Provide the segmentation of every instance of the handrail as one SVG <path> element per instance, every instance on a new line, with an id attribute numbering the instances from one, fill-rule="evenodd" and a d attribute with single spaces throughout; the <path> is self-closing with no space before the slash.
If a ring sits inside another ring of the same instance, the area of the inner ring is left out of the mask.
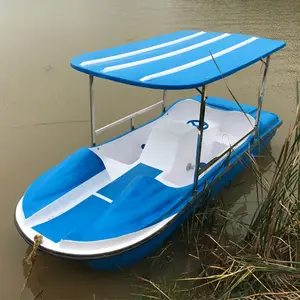
<path id="1" fill-rule="evenodd" d="M 198 177 L 202 174 L 215 163 L 225 156 L 225 155 L 229 153 L 229 156 L 232 152 L 231 151 L 245 139 L 250 136 L 250 135 L 255 133 L 255 129 L 253 128 L 246 134 L 237 141 L 223 152 L 219 155 L 214 158 L 206 164 L 203 168 L 199 168 L 198 171 Z"/>
<path id="2" fill-rule="evenodd" d="M 131 114 L 118 120 L 107 125 L 103 127 L 96 130 L 95 129 L 95 134 L 97 135 L 106 130 L 110 128 L 120 124 L 128 120 L 131 120 L 131 129 L 134 129 L 134 118 L 137 116 L 147 112 L 151 110 L 160 105 L 164 105 L 164 101 L 163 100 L 156 103 L 138 111 Z"/>

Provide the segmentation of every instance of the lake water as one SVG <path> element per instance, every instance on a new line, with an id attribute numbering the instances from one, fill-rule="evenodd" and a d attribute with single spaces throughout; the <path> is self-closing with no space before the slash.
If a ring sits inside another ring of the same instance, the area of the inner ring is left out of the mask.
<path id="1" fill-rule="evenodd" d="M 34 299 L 43 290 L 43 300 L 70 299 L 130 299 L 132 288 L 131 272 L 143 273 L 142 264 L 127 272 L 98 272 L 90 270 L 80 263 L 66 261 L 43 254 L 38 256 L 36 265 L 27 286 L 20 296 L 20 292 L 27 270 L 22 261 L 29 248 L 16 231 L 13 222 L 14 209 L 27 186 L 40 174 L 79 147 L 90 145 L 88 77 L 70 68 L 69 63 L 72 57 L 85 52 L 113 46 L 183 29 L 192 29 L 210 31 L 237 32 L 287 41 L 287 47 L 272 57 L 265 98 L 264 108 L 277 114 L 285 121 L 271 145 L 272 154 L 277 155 L 284 137 L 294 117 L 296 96 L 295 88 L 300 58 L 300 0 L 283 1 L 205 0 L 97 0 L 7 1 L 0 0 L 0 36 L 1 40 L 0 55 L 0 239 L 0 300 L 18 299 L 27 300 Z M 162 92 L 126 86 L 97 79 L 96 84 L 96 106 L 97 128 L 153 103 L 161 98 Z M 236 97 L 242 102 L 256 105 L 260 70 L 260 63 L 229 78 L 228 82 Z M 236 180 L 244 185 L 236 192 L 232 190 L 224 192 L 223 197 L 234 203 L 231 210 L 253 210 L 254 182 L 247 173 Z M 208 87 L 208 94 L 231 98 L 222 81 Z M 98 143 L 126 130 L 128 123 L 99 135 Z M 195 91 L 169 92 L 168 104 L 184 96 L 194 95 Z M 138 124 L 154 116 L 155 111 L 137 119 Z"/>

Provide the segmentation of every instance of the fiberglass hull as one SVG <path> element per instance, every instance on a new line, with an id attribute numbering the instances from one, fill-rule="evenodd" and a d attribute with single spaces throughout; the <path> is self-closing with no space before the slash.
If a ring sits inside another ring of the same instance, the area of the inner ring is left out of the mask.
<path id="1" fill-rule="evenodd" d="M 125 267 L 133 264 L 157 250 L 161 245 L 187 218 L 197 207 L 201 200 L 200 196 L 192 200 L 191 193 L 185 206 L 177 212 L 176 216 L 167 221 L 163 226 L 145 238 L 135 243 L 118 249 L 114 251 L 110 251 L 105 253 L 71 253 L 60 251 L 46 247 L 42 244 L 39 249 L 57 256 L 73 259 L 85 260 L 91 267 L 98 269 L 112 269 Z M 257 140 L 254 140 L 253 136 L 249 136 L 236 150 L 235 155 L 230 156 L 230 161 L 223 159 L 213 167 L 214 176 L 210 176 L 208 180 L 199 180 L 198 191 L 200 192 L 204 190 L 207 183 L 210 183 L 211 196 L 218 192 L 240 173 L 245 167 L 245 163 L 249 163 L 249 158 L 247 158 L 246 152 L 250 147 L 252 155 L 256 155 L 264 148 L 261 146 L 269 144 L 276 131 L 277 127 L 282 123 L 278 118 L 273 119 L 275 120 L 269 127 L 267 123 L 262 126 L 260 134 L 259 146 L 257 146 Z M 20 225 L 19 215 L 16 210 L 16 225 L 20 233 L 29 244 L 32 244 L 33 236 L 24 231 L 24 226 Z M 226 101 L 219 100 L 218 104 L 222 105 L 222 110 L 231 109 L 233 104 Z M 242 106 L 247 110 L 249 111 L 249 106 Z M 217 104 L 213 101 L 212 106 Z M 42 234 L 44 232 L 33 232 Z M 253 115 L 257 112 L 252 111 Z M 243 157 L 243 162 L 240 161 Z"/>

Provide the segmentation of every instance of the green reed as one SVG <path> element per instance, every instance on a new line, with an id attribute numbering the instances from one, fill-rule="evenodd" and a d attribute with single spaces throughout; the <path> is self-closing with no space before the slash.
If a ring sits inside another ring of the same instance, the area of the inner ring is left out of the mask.
<path id="1" fill-rule="evenodd" d="M 185 273 L 179 278 L 168 280 L 164 279 L 155 283 L 147 279 L 140 279 L 145 283 L 143 293 L 139 293 L 136 299 L 225 299 L 300 299 L 300 127 L 299 82 L 297 82 L 297 108 L 295 120 L 283 144 L 278 159 L 272 157 L 273 165 L 273 172 L 271 180 L 267 179 L 252 155 L 248 153 L 248 160 L 251 164 L 246 167 L 254 174 L 257 188 L 257 201 L 258 205 L 250 224 L 245 224 L 242 219 L 229 213 L 220 201 L 213 200 L 208 202 L 203 206 L 191 217 L 183 232 L 187 253 L 193 259 L 197 270 L 194 276 Z M 229 224 L 233 227 L 242 226 L 245 232 L 243 236 L 235 238 L 227 233 L 226 228 Z"/>

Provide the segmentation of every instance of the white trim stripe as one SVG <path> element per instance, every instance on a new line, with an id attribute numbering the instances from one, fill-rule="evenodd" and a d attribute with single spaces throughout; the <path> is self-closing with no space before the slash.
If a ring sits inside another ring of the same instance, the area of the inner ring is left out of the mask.
<path id="1" fill-rule="evenodd" d="M 109 203 L 112 203 L 114 201 L 110 199 L 103 195 L 98 193 L 94 193 L 93 195 Z"/>
<path id="2" fill-rule="evenodd" d="M 210 39 L 209 39 L 193 45 L 177 50 L 164 54 L 145 59 L 132 62 L 113 66 L 104 68 L 102 72 L 107 72 L 119 70 L 139 65 L 144 64 L 155 61 L 174 56 L 199 48 L 217 41 L 229 36 L 231 35 L 228 33 L 226 33 Z"/>
<path id="3" fill-rule="evenodd" d="M 242 42 L 230 47 L 218 52 L 213 54 L 197 60 L 180 66 L 176 67 L 160 72 L 145 76 L 140 79 L 138 79 L 142 82 L 148 81 L 154 79 L 161 77 L 179 72 L 188 69 L 206 62 L 212 60 L 212 56 L 215 58 L 222 56 L 233 51 L 251 43 L 258 39 L 258 37 L 252 37 Z"/>
<path id="4" fill-rule="evenodd" d="M 81 66 L 85 66 L 99 63 L 106 62 L 114 60 L 128 57 L 143 53 L 150 51 L 155 50 L 162 48 L 179 43 L 199 36 L 204 34 L 207 33 L 203 31 L 190 35 L 186 36 L 182 38 L 174 40 L 164 43 L 149 47 L 129 52 L 111 56 L 98 59 L 91 60 L 80 63 Z"/>

